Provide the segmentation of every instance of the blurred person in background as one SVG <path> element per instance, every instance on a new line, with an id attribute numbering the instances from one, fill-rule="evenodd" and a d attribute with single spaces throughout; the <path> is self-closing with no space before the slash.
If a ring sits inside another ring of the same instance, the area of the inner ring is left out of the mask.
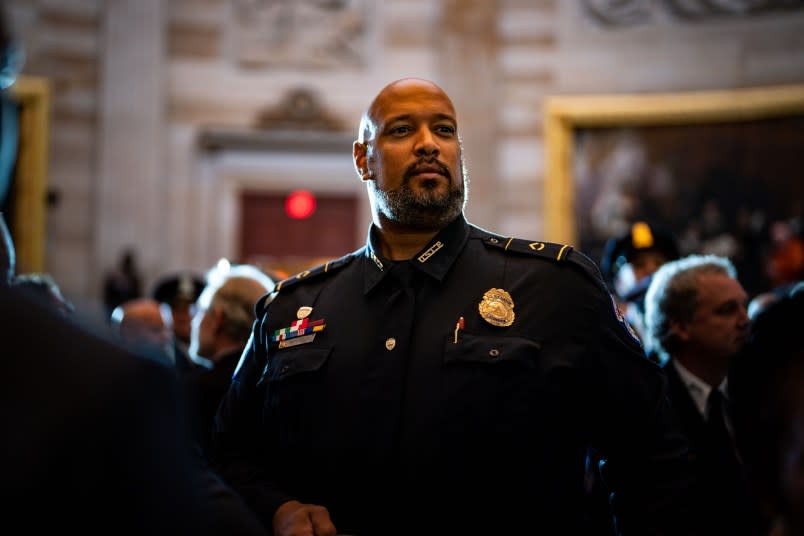
<path id="1" fill-rule="evenodd" d="M 644 337 L 644 298 L 652 276 L 664 263 L 678 258 L 680 253 L 677 239 L 671 232 L 657 225 L 652 225 L 645 221 L 637 221 L 632 224 L 626 233 L 611 238 L 606 242 L 600 265 L 602 274 L 612 288 L 621 312 L 640 336 Z"/>
<path id="2" fill-rule="evenodd" d="M 221 260 L 207 275 L 207 284 L 194 305 L 189 353 L 192 359 L 199 364 L 188 373 L 188 386 L 191 406 L 195 409 L 192 419 L 197 438 L 204 452 L 209 453 L 215 414 L 221 400 L 230 385 L 233 374 L 248 340 L 256 317 L 255 306 L 258 300 L 273 290 L 274 282 L 270 277 L 254 265 L 231 265 L 225 260 Z"/>
<path id="3" fill-rule="evenodd" d="M 151 298 L 168 306 L 171 312 L 173 336 L 178 349 L 186 355 L 190 340 L 192 312 L 191 308 L 199 296 L 205 286 L 205 282 L 203 278 L 191 272 L 181 272 L 167 275 L 158 280 L 151 293 Z"/>
<path id="4" fill-rule="evenodd" d="M 4 216 L 0 211 L 0 287 L 11 283 L 14 277 L 16 266 L 16 252 L 9 229 L 6 224 Z"/>
<path id="5" fill-rule="evenodd" d="M 24 56 L 21 44 L 12 35 L 10 25 L 5 12 L 5 3 L 0 0 L 0 207 L 4 206 L 13 178 L 13 172 L 17 155 L 18 133 L 18 120 L 17 107 L 6 95 L 7 90 L 15 81 L 22 67 Z M 4 215 L 0 208 L 0 285 L 10 284 L 15 272 L 15 251 L 11 235 Z"/>
<path id="6" fill-rule="evenodd" d="M 735 449 L 731 420 L 727 378 L 732 361 L 741 349 L 749 334 L 748 296 L 737 278 L 736 268 L 728 258 L 714 255 L 691 255 L 664 264 L 654 274 L 645 298 L 646 350 L 655 355 L 666 373 L 668 381 L 668 393 L 672 406 L 690 441 L 690 460 L 695 468 L 697 479 L 688 491 L 698 507 L 696 525 L 703 534 L 743 534 L 748 527 L 756 527 L 759 520 L 754 516 L 742 465 Z"/>
<path id="7" fill-rule="evenodd" d="M 157 355 L 162 360 L 172 365 L 176 363 L 176 354 L 174 350 L 172 324 L 170 308 L 166 305 L 149 298 L 139 298 L 124 302 L 115 308 L 111 316 L 113 330 L 119 337 L 121 342 L 129 348 L 143 350 L 150 355 Z"/>
<path id="8" fill-rule="evenodd" d="M 111 316 L 113 310 L 118 306 L 125 302 L 142 297 L 142 291 L 141 276 L 137 265 L 136 254 L 133 249 L 126 249 L 121 256 L 117 267 L 106 275 L 104 280 L 103 295 L 104 304 L 109 315 Z"/>
<path id="9" fill-rule="evenodd" d="M 729 393 L 732 400 L 734 431 L 737 448 L 744 463 L 758 509 L 765 523 L 755 534 L 766 536 L 790 536 L 804 534 L 804 339 L 801 330 L 804 313 L 804 284 L 803 282 L 756 314 L 751 335 L 747 344 L 735 359 L 729 374 Z"/>
<path id="10" fill-rule="evenodd" d="M 28 273 L 15 276 L 12 283 L 16 287 L 24 289 L 39 297 L 46 303 L 51 305 L 64 314 L 71 314 L 75 312 L 74 306 L 62 293 L 60 288 L 51 275 L 43 273 Z"/>

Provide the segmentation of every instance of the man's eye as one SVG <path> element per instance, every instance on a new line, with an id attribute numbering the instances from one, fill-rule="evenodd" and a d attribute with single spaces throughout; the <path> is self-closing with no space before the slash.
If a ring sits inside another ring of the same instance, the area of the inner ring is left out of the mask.
<path id="1" fill-rule="evenodd" d="M 724 304 L 719 307 L 715 310 L 716 313 L 722 315 L 728 315 L 732 314 L 737 311 L 738 305 L 736 302 L 730 302 L 725 304 Z"/>
<path id="2" fill-rule="evenodd" d="M 436 131 L 441 134 L 449 135 L 453 135 L 455 132 L 455 128 L 449 125 L 440 125 L 436 127 Z"/>
<path id="3" fill-rule="evenodd" d="M 389 131 L 393 135 L 403 135 L 408 133 L 412 130 L 409 126 L 405 125 L 401 125 L 399 126 L 394 127 Z"/>

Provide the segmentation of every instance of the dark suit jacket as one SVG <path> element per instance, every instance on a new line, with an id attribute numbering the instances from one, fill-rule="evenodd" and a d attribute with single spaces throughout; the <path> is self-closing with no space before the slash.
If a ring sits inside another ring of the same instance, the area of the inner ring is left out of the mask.
<path id="1" fill-rule="evenodd" d="M 696 514 L 700 520 L 696 523 L 701 529 L 701 534 L 759 534 L 752 528 L 758 521 L 750 504 L 747 484 L 744 479 L 743 470 L 733 448 L 724 448 L 719 444 L 715 444 L 707 429 L 705 420 L 697 408 L 693 399 L 674 366 L 668 361 L 663 367 L 668 379 L 668 397 L 685 433 L 688 437 L 690 446 L 688 455 L 695 469 L 696 483 L 690 491 L 699 507 Z"/>
<path id="2" fill-rule="evenodd" d="M 242 353 L 242 348 L 224 355 L 211 370 L 201 366 L 195 366 L 186 373 L 187 384 L 186 388 L 188 392 L 192 423 L 195 437 L 205 455 L 210 457 L 211 453 L 214 422 L 218 407 L 231 384 L 232 376 Z"/>
<path id="3" fill-rule="evenodd" d="M 3 424 L 0 458 L 3 485 L 0 500 L 4 525 L 25 527 L 25 533 L 135 534 L 140 535 L 219 534 L 265 535 L 263 528 L 225 484 L 204 465 L 204 461 L 192 451 L 179 404 L 175 372 L 164 364 L 127 351 L 100 335 L 91 333 L 48 305 L 19 290 L 0 284 L 0 420 Z"/>

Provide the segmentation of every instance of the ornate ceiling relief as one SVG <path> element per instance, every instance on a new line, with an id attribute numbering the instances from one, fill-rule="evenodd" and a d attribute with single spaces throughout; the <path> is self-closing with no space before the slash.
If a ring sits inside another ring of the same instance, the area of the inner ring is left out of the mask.
<path id="1" fill-rule="evenodd" d="M 276 67 L 285 68 L 320 68 L 359 67 L 365 65 L 368 10 L 369 0 L 231 0 L 233 16 L 230 28 L 235 60 L 243 67 L 254 68 Z"/>
<path id="2" fill-rule="evenodd" d="M 631 26 L 654 21 L 661 12 L 665 12 L 677 18 L 691 20 L 758 15 L 776 11 L 804 9 L 804 0 L 583 0 L 584 9 L 598 22 L 608 26 Z"/>

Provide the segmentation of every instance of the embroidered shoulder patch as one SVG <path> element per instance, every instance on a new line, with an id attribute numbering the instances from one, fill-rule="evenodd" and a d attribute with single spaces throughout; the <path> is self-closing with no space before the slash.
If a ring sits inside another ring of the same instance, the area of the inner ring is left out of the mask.
<path id="1" fill-rule="evenodd" d="M 642 342 L 640 338 L 636 332 L 620 310 L 613 295 L 609 293 L 614 313 L 616 318 L 618 322 L 629 335 L 642 347 Z"/>

